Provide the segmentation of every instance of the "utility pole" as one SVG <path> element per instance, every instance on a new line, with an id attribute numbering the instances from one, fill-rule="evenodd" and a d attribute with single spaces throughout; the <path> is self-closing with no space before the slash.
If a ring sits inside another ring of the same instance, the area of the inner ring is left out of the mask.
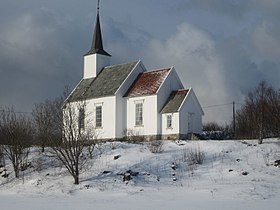
<path id="1" fill-rule="evenodd" d="M 233 137 L 235 140 L 236 129 L 235 116 L 235 101 L 233 101 L 232 105 L 233 103 Z"/>

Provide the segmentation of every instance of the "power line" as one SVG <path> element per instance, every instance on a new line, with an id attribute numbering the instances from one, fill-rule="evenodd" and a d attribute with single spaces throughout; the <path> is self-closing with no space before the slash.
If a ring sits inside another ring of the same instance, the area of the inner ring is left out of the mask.
<path id="1" fill-rule="evenodd" d="M 201 107 L 205 109 L 206 108 L 212 108 L 216 107 L 225 106 L 232 105 L 232 101 L 231 103 L 221 104 L 211 105 L 203 107 Z"/>
<path id="2" fill-rule="evenodd" d="M 202 107 L 203 109 L 212 108 L 223 106 L 226 106 L 234 104 L 232 103 L 234 102 L 230 102 L 231 103 L 217 104 L 211 105 Z M 235 105 L 244 105 L 244 104 L 239 102 L 235 102 Z"/>

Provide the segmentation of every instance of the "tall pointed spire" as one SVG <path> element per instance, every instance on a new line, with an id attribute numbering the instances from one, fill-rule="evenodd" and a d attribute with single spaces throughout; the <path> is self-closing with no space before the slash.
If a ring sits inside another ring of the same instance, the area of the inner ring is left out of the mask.
<path id="1" fill-rule="evenodd" d="M 102 34 L 101 31 L 99 15 L 99 6 L 100 0 L 98 0 L 97 11 L 97 15 L 95 27 L 92 43 L 91 50 L 90 48 L 89 52 L 85 54 L 87 55 L 94 54 L 100 54 L 104 55 L 111 56 L 110 54 L 106 52 L 103 48 Z"/>
<path id="2" fill-rule="evenodd" d="M 110 61 L 111 55 L 106 52 L 103 48 L 102 36 L 101 31 L 99 15 L 99 4 L 100 0 L 98 0 L 97 11 L 96 23 L 93 37 L 91 49 L 84 55 L 84 66 L 83 77 L 84 79 L 97 77 L 97 76 L 101 71 L 104 67 L 110 65 Z"/>

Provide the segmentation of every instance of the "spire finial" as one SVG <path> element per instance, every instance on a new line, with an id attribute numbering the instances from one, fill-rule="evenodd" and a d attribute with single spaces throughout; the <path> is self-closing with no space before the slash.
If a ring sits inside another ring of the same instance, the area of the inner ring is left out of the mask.
<path id="1" fill-rule="evenodd" d="M 100 0 L 98 0 L 97 10 L 99 14 L 100 4 Z"/>

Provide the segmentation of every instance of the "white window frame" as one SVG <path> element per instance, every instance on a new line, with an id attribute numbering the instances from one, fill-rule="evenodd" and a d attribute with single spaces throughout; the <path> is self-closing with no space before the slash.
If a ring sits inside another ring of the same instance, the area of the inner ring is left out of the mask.
<path id="1" fill-rule="evenodd" d="M 167 129 L 172 129 L 172 125 L 173 127 L 172 123 L 173 123 L 172 120 L 173 122 L 172 116 L 173 115 L 169 114 L 167 115 L 166 116 L 166 121 Z"/>
<path id="2" fill-rule="evenodd" d="M 102 128 L 103 122 L 103 108 L 102 104 L 96 104 L 95 107 L 95 127 L 98 128 Z"/>
<path id="3" fill-rule="evenodd" d="M 143 126 L 143 102 L 138 102 L 136 103 L 135 104 L 135 126 Z"/>

